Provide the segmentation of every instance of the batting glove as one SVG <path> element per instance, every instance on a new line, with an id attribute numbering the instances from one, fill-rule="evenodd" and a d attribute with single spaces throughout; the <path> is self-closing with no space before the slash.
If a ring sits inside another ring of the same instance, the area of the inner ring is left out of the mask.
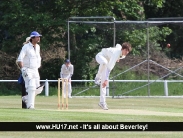
<path id="1" fill-rule="evenodd" d="M 21 68 L 22 75 L 23 77 L 27 77 L 28 76 L 27 73 L 27 68 L 23 67 L 24 68 Z"/>

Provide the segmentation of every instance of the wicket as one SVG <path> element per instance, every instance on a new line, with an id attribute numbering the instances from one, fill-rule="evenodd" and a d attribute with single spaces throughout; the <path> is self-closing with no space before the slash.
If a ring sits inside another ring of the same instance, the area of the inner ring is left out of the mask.
<path id="1" fill-rule="evenodd" d="M 58 78 L 58 109 L 60 109 L 60 82 L 62 82 L 62 111 L 64 108 L 64 102 L 65 104 L 65 108 L 68 109 L 68 79 L 62 78 Z M 66 90 L 65 88 L 66 86 Z M 64 91 L 65 89 L 65 93 Z"/>

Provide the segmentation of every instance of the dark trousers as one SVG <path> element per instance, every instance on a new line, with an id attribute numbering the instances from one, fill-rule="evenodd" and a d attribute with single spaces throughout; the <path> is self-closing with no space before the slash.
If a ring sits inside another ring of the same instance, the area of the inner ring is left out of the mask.
<path id="1" fill-rule="evenodd" d="M 22 90 L 22 96 L 23 96 L 27 95 L 25 87 L 25 84 L 21 84 Z M 22 108 L 26 108 L 26 104 L 22 101 Z"/>

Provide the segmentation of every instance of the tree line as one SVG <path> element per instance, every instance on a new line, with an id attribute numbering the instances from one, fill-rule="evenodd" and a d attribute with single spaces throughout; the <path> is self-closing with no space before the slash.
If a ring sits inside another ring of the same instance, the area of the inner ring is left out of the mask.
<path id="1" fill-rule="evenodd" d="M 1 64 L 0 71 L 0 75 L 1 79 L 16 79 L 19 75 L 19 71 L 16 66 L 15 61 L 27 36 L 29 36 L 31 32 L 35 30 L 42 34 L 41 43 L 42 66 L 40 70 L 41 79 L 55 79 L 59 77 L 60 67 L 64 59 L 68 57 L 68 33 L 67 22 L 70 17 L 80 17 L 103 16 L 111 16 L 120 21 L 124 21 L 128 20 L 135 21 L 143 21 L 149 18 L 176 17 L 183 17 L 183 1 L 179 0 L 171 0 L 167 1 L 163 0 L 107 0 L 103 1 L 97 0 L 30 0 L 32 1 L 18 0 L 14 1 L 12 0 L 4 1 L 6 0 L 1 0 L 0 5 L 0 57 L 1 55 L 0 64 Z M 93 79 L 96 69 L 92 62 L 94 59 L 96 53 L 100 51 L 102 47 L 109 47 L 113 46 L 113 28 L 111 25 L 103 24 L 92 24 L 72 23 L 70 27 L 71 61 L 75 67 L 75 73 L 72 79 Z M 173 24 L 164 24 L 162 25 L 156 25 L 149 28 L 150 34 L 150 46 L 151 52 L 164 51 L 166 54 L 166 43 L 171 43 L 171 54 L 170 58 L 174 57 L 179 58 L 183 55 L 183 48 L 182 44 L 183 38 L 183 29 L 182 24 L 175 25 Z M 132 24 L 128 25 L 121 24 L 116 27 L 116 43 L 121 43 L 124 41 L 128 41 L 132 43 L 133 48 L 132 55 L 141 55 L 146 54 L 147 34 L 147 27 L 143 25 Z M 108 21 L 106 18 L 104 21 Z"/>

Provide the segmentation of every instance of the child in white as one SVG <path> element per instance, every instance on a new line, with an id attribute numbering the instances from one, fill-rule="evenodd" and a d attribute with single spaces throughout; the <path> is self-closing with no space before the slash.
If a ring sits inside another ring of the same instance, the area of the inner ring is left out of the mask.
<path id="1" fill-rule="evenodd" d="M 119 44 L 116 45 L 116 47 L 104 48 L 103 48 L 101 52 L 99 52 L 96 56 L 96 61 L 100 64 L 99 66 L 98 73 L 96 75 L 95 79 L 95 83 L 98 85 L 100 85 L 100 99 L 99 106 L 105 110 L 109 110 L 108 109 L 106 102 L 106 88 L 108 81 L 111 70 L 113 69 L 117 61 L 118 62 L 120 61 L 118 60 L 125 58 L 127 54 L 131 51 L 131 44 L 126 42 L 122 44 L 122 46 Z"/>
<path id="2" fill-rule="evenodd" d="M 60 77 L 63 78 L 68 79 L 68 86 L 69 84 L 68 88 L 69 86 L 68 91 L 68 97 L 71 98 L 73 97 L 71 97 L 72 89 L 71 82 L 71 78 L 73 74 L 74 70 L 74 66 L 71 64 L 69 59 L 67 59 L 65 60 L 65 64 L 63 64 L 61 68 Z M 65 94 L 66 88 L 66 84 L 65 82 L 64 92 Z"/>

